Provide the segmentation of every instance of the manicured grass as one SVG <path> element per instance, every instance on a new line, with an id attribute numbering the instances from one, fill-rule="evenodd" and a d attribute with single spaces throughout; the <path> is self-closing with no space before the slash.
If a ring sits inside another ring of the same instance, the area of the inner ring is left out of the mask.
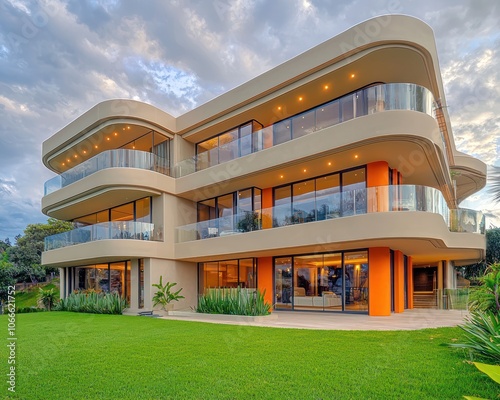
<path id="1" fill-rule="evenodd" d="M 16 308 L 33 307 L 37 307 L 37 299 L 39 292 L 39 287 L 33 287 L 35 288 L 21 292 L 16 293 Z M 54 288 L 58 298 L 59 296 L 59 286 L 54 284 L 55 283 L 50 283 L 46 285 L 41 285 L 40 287 L 45 290 Z"/>
<path id="2" fill-rule="evenodd" d="M 459 399 L 465 394 L 495 399 L 499 386 L 466 362 L 462 350 L 449 348 L 443 345 L 462 337 L 460 328 L 450 328 L 389 332 L 321 331 L 235 326 L 155 319 L 143 317 L 81 314 L 62 312 L 17 315 L 17 382 L 15 398 L 24 399 L 301 399 Z M 1 374 L 7 374 L 7 349 L 4 344 L 0 349 Z M 0 316 L 0 329 L 7 338 L 7 316 Z M 0 390 L 7 397 L 7 384 L 3 378 Z"/>

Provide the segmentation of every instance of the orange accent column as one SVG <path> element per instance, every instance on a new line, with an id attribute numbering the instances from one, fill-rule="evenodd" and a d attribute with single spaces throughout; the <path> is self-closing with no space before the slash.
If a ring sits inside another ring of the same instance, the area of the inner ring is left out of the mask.
<path id="1" fill-rule="evenodd" d="M 258 259 L 258 269 L 257 274 L 258 280 L 257 285 L 258 289 L 263 293 L 265 289 L 265 301 L 273 305 L 273 264 L 272 257 L 262 257 Z"/>
<path id="2" fill-rule="evenodd" d="M 399 313 L 404 312 L 404 254 L 400 251 L 395 251 L 394 254 L 394 312 Z"/>
<path id="3" fill-rule="evenodd" d="M 413 309 L 414 307 L 414 301 L 413 294 L 414 296 L 413 275 L 413 265 L 412 258 L 408 256 L 407 268 L 408 280 L 407 278 L 408 285 L 407 289 L 408 297 L 408 309 Z"/>
<path id="4" fill-rule="evenodd" d="M 387 162 L 383 161 L 379 161 L 367 164 L 367 188 L 378 187 L 377 191 L 368 189 L 368 212 L 377 212 L 388 211 L 388 200 L 389 198 L 388 187 L 386 187 L 389 183 L 389 167 Z"/>
<path id="5" fill-rule="evenodd" d="M 369 248 L 369 316 L 389 316 L 391 313 L 391 289 L 390 256 L 390 249 L 385 247 L 381 248 Z"/>
<path id="6" fill-rule="evenodd" d="M 273 207 L 273 188 L 267 188 L 262 190 L 262 228 L 265 229 L 272 228 L 272 212 L 271 208 Z"/>

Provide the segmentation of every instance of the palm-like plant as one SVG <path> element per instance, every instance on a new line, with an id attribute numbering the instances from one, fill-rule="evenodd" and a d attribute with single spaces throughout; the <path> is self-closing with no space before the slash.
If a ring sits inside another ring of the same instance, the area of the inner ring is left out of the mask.
<path id="1" fill-rule="evenodd" d="M 488 174 L 488 179 L 490 186 L 490 193 L 491 193 L 493 197 L 493 201 L 500 203 L 500 167 L 492 166 L 491 166 L 489 171 Z"/>
<path id="2" fill-rule="evenodd" d="M 160 276 L 160 282 L 157 284 L 152 284 L 152 286 L 158 289 L 155 293 L 152 299 L 154 306 L 161 305 L 162 310 L 166 311 L 166 306 L 173 301 L 177 301 L 180 299 L 184 299 L 185 297 L 179 294 L 182 290 L 182 288 L 175 292 L 172 291 L 172 288 L 178 283 L 172 282 L 173 283 L 167 282 L 164 285 L 162 282 L 162 276 Z"/>
<path id="3" fill-rule="evenodd" d="M 44 306 L 48 311 L 51 311 L 52 307 L 56 304 L 57 300 L 57 294 L 53 288 L 51 289 L 47 289 L 45 290 L 41 288 L 39 288 L 39 292 L 38 299 Z"/>

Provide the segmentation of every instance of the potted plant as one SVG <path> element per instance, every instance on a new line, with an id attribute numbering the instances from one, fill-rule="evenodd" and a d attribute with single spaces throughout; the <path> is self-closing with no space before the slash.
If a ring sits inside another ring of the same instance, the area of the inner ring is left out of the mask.
<path id="1" fill-rule="evenodd" d="M 152 284 L 152 286 L 158 289 L 154 294 L 152 299 L 154 306 L 161 305 L 161 310 L 167 313 L 173 309 L 172 301 L 178 301 L 185 298 L 179 294 L 183 289 L 182 288 L 177 291 L 172 291 L 172 288 L 178 284 L 174 282 L 166 282 L 164 285 L 162 281 L 162 276 L 160 276 L 160 282 L 156 284 Z"/>

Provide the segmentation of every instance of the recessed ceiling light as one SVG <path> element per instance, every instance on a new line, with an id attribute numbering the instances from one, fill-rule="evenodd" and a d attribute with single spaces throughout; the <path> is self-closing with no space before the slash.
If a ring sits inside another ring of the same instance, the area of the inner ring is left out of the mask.
<path id="1" fill-rule="evenodd" d="M 280 106 L 278 106 L 278 110 L 281 110 L 283 108 Z"/>
<path id="2" fill-rule="evenodd" d="M 356 155 L 353 157 L 357 159 L 358 157 L 357 153 Z"/>
<path id="3" fill-rule="evenodd" d="M 303 100 L 303 97 L 299 97 L 298 100 L 301 101 Z"/>
<path id="4" fill-rule="evenodd" d="M 111 139 L 108 137 L 105 139 L 108 141 Z"/>
<path id="5" fill-rule="evenodd" d="M 326 90 L 330 87 L 327 85 L 325 85 L 324 88 Z"/>
<path id="6" fill-rule="evenodd" d="M 116 132 L 114 132 L 114 136 L 117 136 L 119 134 Z"/>
<path id="7" fill-rule="evenodd" d="M 304 173 L 307 172 L 307 169 L 304 169 L 303 171 Z"/>
<path id="8" fill-rule="evenodd" d="M 97 145 L 94 146 L 96 150 L 98 147 L 98 145 Z"/>
<path id="9" fill-rule="evenodd" d="M 280 178 L 283 178 L 285 176 L 281 175 L 280 174 Z"/>
<path id="10" fill-rule="evenodd" d="M 68 158 L 67 161 L 68 163 L 72 161 Z"/>
<path id="11" fill-rule="evenodd" d="M 351 74 L 351 78 L 354 78 L 355 76 L 355 74 Z"/>
<path id="12" fill-rule="evenodd" d="M 76 154 L 75 153 L 74 158 L 78 158 L 78 155 Z"/>
<path id="13" fill-rule="evenodd" d="M 333 164 L 330 162 L 328 162 L 328 165 L 331 166 Z"/>
<path id="14" fill-rule="evenodd" d="M 86 154 L 88 152 L 85 150 L 83 150 L 83 154 Z"/>

